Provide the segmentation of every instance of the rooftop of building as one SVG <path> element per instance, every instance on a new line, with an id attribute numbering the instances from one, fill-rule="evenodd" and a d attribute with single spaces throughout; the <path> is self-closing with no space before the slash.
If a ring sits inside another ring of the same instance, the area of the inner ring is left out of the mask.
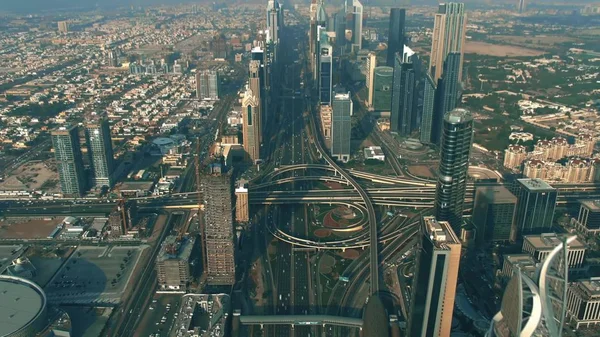
<path id="1" fill-rule="evenodd" d="M 379 156 L 383 156 L 384 154 L 381 147 L 379 146 L 370 146 L 365 148 L 365 153 L 368 153 L 369 157 Z"/>
<path id="2" fill-rule="evenodd" d="M 524 235 L 524 241 L 529 243 L 537 250 L 552 250 L 562 242 L 562 239 L 567 237 L 567 234 L 545 233 L 542 234 L 530 235 Z M 577 238 L 569 244 L 569 249 L 584 249 L 587 247 Z"/>
<path id="3" fill-rule="evenodd" d="M 531 179 L 529 178 L 523 178 L 521 179 L 517 179 L 519 183 L 531 191 L 555 191 L 555 188 L 554 188 L 544 180 L 536 178 Z"/>
<path id="4" fill-rule="evenodd" d="M 469 110 L 468 110 L 461 108 L 457 108 L 445 114 L 444 119 L 448 122 L 454 124 L 462 123 L 470 121 L 473 119 L 472 115 Z"/>
<path id="5" fill-rule="evenodd" d="M 596 300 L 600 299 L 600 277 L 593 277 L 589 279 L 581 280 L 576 282 L 571 285 L 572 289 L 579 293 L 582 297 L 588 299 L 595 298 Z"/>
<path id="6" fill-rule="evenodd" d="M 0 336 L 8 336 L 27 326 L 39 316 L 45 308 L 46 304 L 46 298 L 42 289 L 34 283 L 22 278 L 7 276 L 0 276 Z"/>
<path id="7" fill-rule="evenodd" d="M 172 235 L 171 236 L 167 236 L 161 246 L 157 259 L 160 262 L 166 260 L 174 259 L 181 260 L 189 260 L 194 245 L 195 239 L 186 237 L 180 239 L 176 236 Z"/>
<path id="8" fill-rule="evenodd" d="M 517 199 L 515 195 L 510 192 L 506 187 L 502 186 L 486 186 L 477 188 L 477 194 L 481 193 L 488 200 L 492 203 L 498 204 L 499 203 L 516 203 Z"/>
<path id="9" fill-rule="evenodd" d="M 524 254 L 512 254 L 504 256 L 504 260 L 511 264 L 512 266 L 516 266 L 520 267 L 524 271 L 534 271 L 536 267 L 537 262 L 535 260 L 531 255 L 522 253 Z"/>
<path id="10" fill-rule="evenodd" d="M 384 76 L 393 76 L 394 69 L 392 68 L 394 67 L 382 66 L 376 66 L 374 70 L 375 75 Z"/>
<path id="11" fill-rule="evenodd" d="M 149 181 L 126 181 L 128 182 L 123 182 L 119 188 L 120 191 L 145 190 L 149 190 L 153 187 L 154 183 L 155 182 Z"/>
<path id="12" fill-rule="evenodd" d="M 599 212 L 600 210 L 600 200 L 597 199 L 593 200 L 587 199 L 589 200 L 579 200 L 580 204 L 588 209 L 593 212 Z"/>
<path id="13" fill-rule="evenodd" d="M 446 221 L 439 221 L 433 216 L 427 216 L 423 218 L 424 226 L 424 230 L 428 233 L 430 238 L 434 244 L 439 248 L 445 248 L 445 245 L 450 244 L 460 244 L 460 240 L 457 236 L 452 229 L 450 224 Z"/>

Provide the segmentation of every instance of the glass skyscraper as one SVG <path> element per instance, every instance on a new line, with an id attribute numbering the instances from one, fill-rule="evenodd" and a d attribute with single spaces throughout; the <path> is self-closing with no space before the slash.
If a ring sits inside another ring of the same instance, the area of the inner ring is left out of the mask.
<path id="1" fill-rule="evenodd" d="M 393 87 L 391 107 L 391 129 L 403 136 L 409 136 L 412 131 L 415 124 L 417 103 L 417 81 L 415 67 L 412 61 L 414 54 L 408 47 L 404 47 L 404 52 L 396 54 L 395 60 L 393 80 Z"/>
<path id="2" fill-rule="evenodd" d="M 473 119 L 471 113 L 467 110 L 458 108 L 446 114 L 443 121 L 438 178 L 436 189 L 435 204 L 435 214 L 437 219 L 441 221 L 448 221 L 456 233 L 459 233 L 462 226 L 462 216 L 466 190 L 470 151 L 472 143 L 473 131 Z"/>
<path id="3" fill-rule="evenodd" d="M 61 188 L 63 195 L 71 197 L 79 197 L 83 196 L 85 189 L 85 184 L 86 180 L 82 156 L 79 139 L 79 129 L 75 126 L 70 127 L 61 127 L 51 132 L 51 137 L 54 150 Z"/>
<path id="4" fill-rule="evenodd" d="M 460 60 L 460 54 L 456 53 L 449 53 L 444 64 L 444 75 L 439 79 L 436 91 L 434 107 L 434 111 L 432 133 L 432 142 L 439 145 L 442 137 L 442 130 L 443 116 L 448 112 L 453 110 L 456 106 L 458 101 L 458 97 Z"/>
<path id="5" fill-rule="evenodd" d="M 373 84 L 373 88 L 370 90 L 373 90 L 373 106 L 374 110 L 379 111 L 391 111 L 392 94 L 392 90 L 394 74 L 394 68 L 385 66 L 375 67 L 373 74 L 374 74 Z"/>
<path id="6" fill-rule="evenodd" d="M 201 100 L 218 100 L 219 98 L 218 85 L 219 81 L 217 72 L 213 70 L 203 70 L 196 73 L 196 84 L 197 98 Z"/>
<path id="7" fill-rule="evenodd" d="M 557 198 L 557 190 L 543 180 L 539 179 L 530 179 L 526 178 L 517 180 L 517 189 L 516 194 L 517 198 L 516 223 L 516 229 L 517 237 L 524 234 L 541 233 L 551 231 L 553 222 Z"/>
<path id="8" fill-rule="evenodd" d="M 331 147 L 331 155 L 341 161 L 345 162 L 349 161 L 351 152 L 351 119 L 353 104 L 350 93 L 349 91 L 347 94 L 336 94 L 333 99 L 332 106 Z"/>
<path id="9" fill-rule="evenodd" d="M 332 90 L 333 60 L 332 61 L 333 48 L 329 41 L 327 33 L 324 28 L 318 27 L 319 31 L 319 47 L 318 56 L 319 78 L 319 100 L 322 105 L 330 105 L 331 103 Z"/>
<path id="10" fill-rule="evenodd" d="M 404 43 L 405 17 L 405 9 L 396 8 L 392 8 L 390 14 L 389 24 L 388 41 L 387 60 L 386 65 L 390 67 L 394 67 L 395 61 L 395 53 L 403 53 Z"/>
<path id="11" fill-rule="evenodd" d="M 104 187 L 102 186 L 112 187 L 113 183 L 114 157 L 109 124 L 107 120 L 103 119 L 95 123 L 91 123 L 86 126 L 85 132 L 88 149 L 88 153 L 90 160 L 90 164 L 93 176 L 92 179 L 93 184 L 98 187 Z"/>
<path id="12" fill-rule="evenodd" d="M 448 54 L 454 52 L 459 54 L 459 61 L 458 78 L 461 79 L 462 73 L 462 61 L 464 52 L 466 25 L 467 20 L 463 3 L 451 3 L 443 3 L 439 5 L 438 13 L 435 14 L 434 21 L 434 27 L 432 37 L 432 44 L 429 70 L 433 77 L 436 81 L 443 75 L 442 68 Z"/>
<path id="13" fill-rule="evenodd" d="M 436 86 L 430 74 L 427 73 L 424 78 L 423 89 L 423 100 L 421 116 L 421 120 L 420 141 L 424 144 L 428 144 L 432 142 L 432 135 L 433 119 L 435 100 L 435 96 Z"/>

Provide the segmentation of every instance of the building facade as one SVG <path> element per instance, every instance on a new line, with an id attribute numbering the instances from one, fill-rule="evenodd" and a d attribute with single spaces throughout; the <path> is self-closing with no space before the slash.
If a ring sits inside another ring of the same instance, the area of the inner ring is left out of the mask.
<path id="1" fill-rule="evenodd" d="M 62 194 L 66 196 L 77 197 L 82 197 L 86 189 L 86 180 L 79 138 L 79 129 L 75 126 L 70 127 L 61 127 L 51 132 L 51 136 L 59 177 Z"/>
<path id="2" fill-rule="evenodd" d="M 92 172 L 92 183 L 97 187 L 104 187 L 102 186 L 112 187 L 114 183 L 114 179 L 113 174 L 115 166 L 114 159 L 114 154 L 112 144 L 110 127 L 107 120 L 103 119 L 95 123 L 91 123 L 87 125 L 85 131 L 88 148 L 88 153 L 90 160 L 90 164 Z"/>
<path id="3" fill-rule="evenodd" d="M 235 282 L 235 254 L 232 201 L 232 185 L 230 174 L 216 173 L 215 174 L 203 176 L 202 185 L 205 207 L 204 239 L 205 252 L 204 250 L 206 280 L 209 285 L 233 285 Z"/>
<path id="4" fill-rule="evenodd" d="M 374 110 L 379 111 L 391 111 L 392 94 L 392 90 L 394 74 L 394 68 L 385 66 L 379 66 L 374 69 L 374 77 L 372 90 L 373 92 L 373 106 Z"/>
<path id="5" fill-rule="evenodd" d="M 574 324 L 577 330 L 581 327 L 589 328 L 592 325 L 600 324 L 600 277 L 593 277 L 588 279 L 574 282 L 570 284 L 567 293 L 567 316 L 570 322 Z"/>
<path id="6" fill-rule="evenodd" d="M 413 130 L 413 125 L 415 125 L 418 95 L 417 90 L 417 72 L 411 58 L 415 57 L 414 52 L 409 48 L 404 45 L 404 50 L 400 53 L 396 54 L 393 75 L 393 86 L 391 102 L 391 129 L 403 136 L 409 136 Z"/>
<path id="7" fill-rule="evenodd" d="M 450 336 L 461 250 L 461 244 L 459 239 L 448 222 L 436 220 L 434 216 L 422 217 L 421 223 L 420 242 L 415 265 L 415 275 L 408 327 L 407 337 L 446 337 Z"/>
<path id="8" fill-rule="evenodd" d="M 363 10 L 363 6 L 359 0 L 345 0 L 346 21 L 346 33 L 352 38 L 350 39 L 351 45 L 351 52 L 357 52 L 362 49 L 362 36 Z"/>
<path id="9" fill-rule="evenodd" d="M 375 69 L 377 66 L 377 58 L 375 52 L 370 52 L 367 57 L 365 86 L 367 87 L 368 93 L 367 102 L 367 106 L 370 110 L 373 108 L 374 80 L 375 75 L 374 74 Z"/>
<path id="10" fill-rule="evenodd" d="M 510 169 L 519 169 L 527 156 L 527 150 L 524 146 L 516 144 L 511 144 L 504 152 L 504 156 L 503 167 Z"/>
<path id="11" fill-rule="evenodd" d="M 242 101 L 243 127 L 242 125 L 243 139 L 243 147 L 246 153 L 248 159 L 254 163 L 260 158 L 261 134 L 259 100 L 250 88 L 247 88 Z"/>
<path id="12" fill-rule="evenodd" d="M 432 143 L 432 133 L 434 113 L 435 103 L 436 84 L 430 74 L 426 73 L 423 79 L 423 100 L 421 116 L 420 137 L 420 141 L 424 144 L 428 144 Z"/>
<path id="13" fill-rule="evenodd" d="M 351 117 L 353 109 L 353 104 L 350 92 L 343 94 L 336 94 L 333 99 L 332 108 L 331 131 L 331 155 L 342 162 L 346 162 L 350 160 L 351 150 Z"/>
<path id="14" fill-rule="evenodd" d="M 218 86 L 219 82 L 218 75 L 217 71 L 213 70 L 204 70 L 196 73 L 196 86 L 197 98 L 200 100 L 219 100 L 219 91 Z"/>
<path id="15" fill-rule="evenodd" d="M 434 102 L 434 106 L 433 129 L 432 133 L 433 143 L 440 144 L 442 133 L 443 117 L 447 112 L 451 111 L 456 107 L 459 93 L 458 92 L 460 77 L 459 78 L 460 54 L 456 53 L 450 53 L 446 58 L 443 69 L 444 69 L 443 76 L 438 81 L 438 85 L 436 89 L 436 96 Z"/>
<path id="16" fill-rule="evenodd" d="M 387 60 L 386 65 L 389 67 L 394 67 L 395 63 L 395 57 L 396 53 L 402 53 L 404 47 L 405 25 L 405 19 L 406 13 L 405 9 L 396 8 L 392 8 L 390 12 L 389 25 L 388 39 Z"/>
<path id="17" fill-rule="evenodd" d="M 186 290 L 188 284 L 191 280 L 192 272 L 190 263 L 195 244 L 194 238 L 179 238 L 175 236 L 169 236 L 164 240 L 156 260 L 156 268 L 159 287 L 163 290 L 182 291 Z"/>
<path id="18" fill-rule="evenodd" d="M 466 27 L 467 19 L 463 3 L 450 3 L 441 3 L 434 18 L 434 27 L 432 37 L 431 56 L 429 70 L 434 80 L 440 79 L 445 71 L 444 64 L 447 60 L 449 53 L 458 53 L 458 76 L 459 82 L 462 78 L 462 66 L 464 51 Z"/>
<path id="19" fill-rule="evenodd" d="M 517 179 L 516 192 L 517 200 L 516 228 L 515 228 L 517 235 L 547 232 L 550 232 L 552 227 L 557 197 L 557 190 L 541 179 L 526 179 Z"/>
<path id="20" fill-rule="evenodd" d="M 477 226 L 476 237 L 477 244 L 489 244 L 493 242 L 512 240 L 511 232 L 514 227 L 517 198 L 506 188 L 501 185 L 496 187 L 480 187 L 476 189 L 473 213 L 473 223 Z"/>
<path id="21" fill-rule="evenodd" d="M 329 41 L 329 38 L 325 29 L 319 27 L 319 45 L 318 56 L 319 78 L 319 102 L 324 105 L 331 105 L 333 83 L 333 48 Z"/>
<path id="22" fill-rule="evenodd" d="M 580 200 L 580 209 L 577 218 L 572 220 L 571 222 L 576 225 L 577 228 L 585 233 L 596 233 L 600 232 L 600 200 Z"/>
<path id="23" fill-rule="evenodd" d="M 463 207 L 466 191 L 468 166 L 473 134 L 473 119 L 471 113 L 464 109 L 455 109 L 444 116 L 440 154 L 441 157 L 439 166 L 435 202 L 435 211 L 436 219 L 450 222 L 455 232 L 461 232 Z"/>

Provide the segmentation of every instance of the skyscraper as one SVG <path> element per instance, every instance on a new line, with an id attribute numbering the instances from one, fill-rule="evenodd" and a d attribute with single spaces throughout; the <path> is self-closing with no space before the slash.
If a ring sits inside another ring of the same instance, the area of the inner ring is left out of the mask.
<path id="1" fill-rule="evenodd" d="M 272 40 L 277 44 L 279 40 L 280 24 L 280 15 L 281 7 L 278 1 L 274 0 L 269 0 L 267 6 L 267 27 L 270 36 Z"/>
<path id="2" fill-rule="evenodd" d="M 515 219 L 515 210 L 517 199 L 508 189 L 502 186 L 487 186 L 476 188 L 472 220 L 477 228 L 476 233 L 477 245 L 494 242 L 511 240 L 511 232 L 513 228 Z"/>
<path id="3" fill-rule="evenodd" d="M 319 60 L 318 64 L 319 70 L 319 100 L 321 104 L 327 105 L 331 105 L 332 92 L 333 58 L 332 60 L 333 49 L 331 44 L 330 44 L 328 35 L 325 29 L 319 26 L 319 46 L 318 56 Z"/>
<path id="4" fill-rule="evenodd" d="M 520 13 L 524 13 L 526 9 L 526 5 L 525 0 L 519 0 L 518 7 L 518 12 Z"/>
<path id="5" fill-rule="evenodd" d="M 242 101 L 243 129 L 243 147 L 247 155 L 248 159 L 255 163 L 260 157 L 260 136 L 261 132 L 260 127 L 260 115 L 258 98 L 254 95 L 251 89 L 247 88 Z"/>
<path id="6" fill-rule="evenodd" d="M 205 205 L 204 239 L 206 268 L 207 283 L 211 285 L 233 285 L 235 282 L 235 270 L 233 220 L 231 175 L 224 173 L 215 173 L 217 174 L 207 175 L 202 179 L 202 186 Z"/>
<path id="7" fill-rule="evenodd" d="M 351 52 L 358 52 L 362 47 L 362 32 L 363 10 L 363 5 L 357 0 L 346 0 L 345 3 L 346 19 L 347 17 L 346 29 L 347 33 L 349 31 L 351 35 Z"/>
<path id="8" fill-rule="evenodd" d="M 438 172 L 438 180 L 436 188 L 435 207 L 435 211 L 436 219 L 449 222 L 456 233 L 459 233 L 462 225 L 462 216 L 466 190 L 468 166 L 473 134 L 473 119 L 471 113 L 464 109 L 455 109 L 444 116 L 442 132 L 442 137 L 440 153 L 440 160 Z"/>
<path id="9" fill-rule="evenodd" d="M 443 66 L 447 56 L 450 52 L 455 52 L 460 55 L 458 75 L 459 80 L 462 79 L 462 66 L 464 51 L 466 24 L 467 20 L 463 3 L 443 3 L 439 5 L 439 9 L 437 14 L 435 14 L 429 70 L 435 82 L 442 76 Z"/>
<path id="10" fill-rule="evenodd" d="M 373 106 L 374 110 L 379 111 L 384 111 L 388 112 L 391 111 L 392 95 L 393 80 L 394 74 L 394 69 L 391 67 L 383 66 L 379 66 L 374 69 L 374 77 L 372 90 L 373 92 Z"/>
<path id="11" fill-rule="evenodd" d="M 407 336 L 412 337 L 449 337 L 450 335 L 459 266 L 460 262 L 461 244 L 457 236 L 448 222 L 438 220 L 434 217 L 428 216 L 421 219 L 419 247 L 415 265 L 415 278 L 413 282 L 413 290 Z"/>
<path id="12" fill-rule="evenodd" d="M 426 73 L 423 80 L 423 102 L 422 107 L 421 118 L 420 141 L 424 144 L 428 144 L 432 142 L 432 135 L 433 119 L 435 102 L 435 98 L 436 86 L 430 74 Z"/>
<path id="13" fill-rule="evenodd" d="M 405 9 L 396 8 L 392 8 L 390 13 L 389 26 L 388 39 L 387 60 L 386 65 L 390 67 L 394 67 L 395 61 L 395 54 L 403 52 L 404 45 L 405 15 Z"/>
<path id="14" fill-rule="evenodd" d="M 73 197 L 79 197 L 83 196 L 85 190 L 86 180 L 82 156 L 79 139 L 79 129 L 75 126 L 70 127 L 61 127 L 51 132 L 51 137 L 56 160 L 61 188 L 63 195 Z"/>
<path id="15" fill-rule="evenodd" d="M 458 94 L 459 80 L 460 56 L 458 53 L 449 53 L 444 64 L 444 75 L 439 79 L 434 100 L 434 105 L 432 135 L 432 142 L 438 145 L 441 143 L 443 116 L 448 112 L 453 110 L 457 105 L 459 93 Z"/>
<path id="16" fill-rule="evenodd" d="M 413 57 L 416 57 L 413 51 L 405 45 L 403 51 L 396 54 L 395 60 L 393 85 L 391 105 L 391 130 L 397 132 L 403 136 L 409 136 L 413 129 L 413 125 L 416 125 L 417 95 L 417 79 L 415 65 L 412 61 Z"/>
<path id="17" fill-rule="evenodd" d="M 113 174 L 114 168 L 114 156 L 111 138 L 111 133 L 108 121 L 105 119 L 100 120 L 100 121 L 86 125 L 85 133 L 88 149 L 88 153 L 90 160 L 90 164 L 93 176 L 92 179 L 93 184 L 97 187 L 104 187 L 102 186 L 112 187 L 114 180 Z"/>
<path id="18" fill-rule="evenodd" d="M 336 94 L 333 99 L 332 107 L 331 138 L 331 152 L 332 156 L 343 162 L 349 161 L 351 152 L 350 144 L 351 136 L 351 119 L 353 104 L 350 93 L 349 91 L 347 94 Z"/>
<path id="19" fill-rule="evenodd" d="M 366 82 L 366 86 L 368 90 L 367 107 L 371 109 L 373 106 L 374 80 L 375 75 L 374 72 L 377 65 L 377 60 L 375 52 L 370 52 L 367 57 L 367 67 Z"/>
<path id="20" fill-rule="evenodd" d="M 517 184 L 516 195 L 518 199 L 517 203 L 516 220 L 516 229 L 517 237 L 524 234 L 539 233 L 551 231 L 553 225 L 553 221 L 557 197 L 557 190 L 541 179 L 518 179 Z"/>
<path id="21" fill-rule="evenodd" d="M 58 31 L 61 33 L 67 33 L 69 30 L 69 22 L 67 21 L 58 21 Z"/>
<path id="22" fill-rule="evenodd" d="M 218 73 L 214 70 L 203 70 L 196 73 L 196 88 L 197 98 L 201 100 L 219 100 L 218 91 L 218 82 L 219 84 Z"/>

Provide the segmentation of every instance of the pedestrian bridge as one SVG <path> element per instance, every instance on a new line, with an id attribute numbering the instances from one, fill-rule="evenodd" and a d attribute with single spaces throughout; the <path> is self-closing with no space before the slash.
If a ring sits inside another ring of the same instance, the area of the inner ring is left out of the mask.
<path id="1" fill-rule="evenodd" d="M 362 329 L 363 320 L 358 318 L 342 317 L 330 315 L 252 315 L 239 315 L 240 323 L 244 325 L 260 325 L 261 327 L 265 325 L 291 325 L 292 327 L 297 326 L 321 326 L 330 325 L 346 327 L 350 327 Z"/>

